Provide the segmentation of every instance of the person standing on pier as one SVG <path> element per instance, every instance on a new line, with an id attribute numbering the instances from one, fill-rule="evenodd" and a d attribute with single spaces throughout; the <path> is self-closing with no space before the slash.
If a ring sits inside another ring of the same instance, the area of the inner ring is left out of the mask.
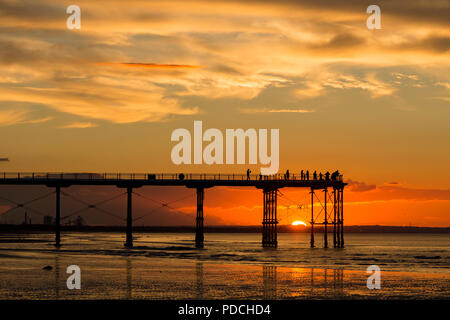
<path id="1" fill-rule="evenodd" d="M 329 181 L 330 179 L 330 173 L 327 171 L 325 174 L 325 180 Z"/>
<path id="2" fill-rule="evenodd" d="M 309 180 L 309 170 L 307 170 L 306 173 L 306 180 Z"/>
<path id="3" fill-rule="evenodd" d="M 289 180 L 289 176 L 290 176 L 289 170 L 287 170 L 285 176 L 286 180 Z"/>
<path id="4" fill-rule="evenodd" d="M 337 169 L 336 171 L 332 173 L 331 178 L 332 181 L 336 181 L 337 180 L 339 175 L 339 171 Z"/>
<path id="5" fill-rule="evenodd" d="M 304 172 L 305 171 L 301 170 L 301 180 L 304 180 Z"/>
<path id="6" fill-rule="evenodd" d="M 319 180 L 323 180 L 323 176 L 321 172 L 319 174 Z"/>
<path id="7" fill-rule="evenodd" d="M 317 180 L 317 173 L 315 170 L 313 174 L 313 179 L 316 180 Z"/>
<path id="8" fill-rule="evenodd" d="M 249 169 L 247 169 L 247 180 L 250 180 L 250 176 L 251 170 Z"/>

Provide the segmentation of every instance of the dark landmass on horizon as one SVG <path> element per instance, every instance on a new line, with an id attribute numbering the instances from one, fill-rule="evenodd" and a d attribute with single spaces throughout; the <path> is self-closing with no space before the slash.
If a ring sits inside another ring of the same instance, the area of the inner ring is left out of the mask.
<path id="1" fill-rule="evenodd" d="M 369 225 L 352 225 L 344 227 L 345 233 L 450 233 L 450 227 L 427 227 L 405 226 L 391 226 Z M 195 233 L 195 226 L 135 226 L 132 231 L 136 232 L 165 233 Z M 52 232 L 53 232 L 55 227 L 52 225 L 18 225 L 0 224 L 0 232 L 13 233 Z M 262 226 L 205 226 L 205 233 L 260 233 L 262 230 Z M 125 232 L 125 226 L 67 226 L 63 225 L 60 230 L 64 231 L 93 232 Z M 310 227 L 303 227 L 287 225 L 278 225 L 278 233 L 310 233 Z M 315 232 L 323 232 L 323 228 L 319 226 L 315 226 Z M 329 226 L 328 232 L 332 234 L 332 226 Z"/>

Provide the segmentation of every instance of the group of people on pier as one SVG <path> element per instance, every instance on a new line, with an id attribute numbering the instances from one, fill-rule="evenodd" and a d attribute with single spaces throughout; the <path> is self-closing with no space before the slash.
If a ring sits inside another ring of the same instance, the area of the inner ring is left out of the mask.
<path id="1" fill-rule="evenodd" d="M 310 179 L 310 174 L 309 170 L 303 171 L 305 170 L 301 170 L 300 175 L 300 180 L 304 180 L 307 181 L 312 180 L 327 181 L 336 181 L 340 178 L 340 174 L 338 170 L 330 174 L 329 170 L 324 174 L 322 174 L 322 172 L 317 173 L 315 170 L 312 174 L 312 179 Z M 292 180 L 297 180 L 298 178 L 299 177 L 294 174 L 291 179 L 291 176 L 289 170 L 286 170 L 286 172 L 284 175 L 284 179 L 287 180 L 294 179 Z M 250 176 L 251 170 L 247 168 L 247 180 L 250 180 Z M 259 181 L 263 179 L 263 177 L 260 173 L 259 177 Z"/>
<path id="2" fill-rule="evenodd" d="M 317 172 L 318 171 L 314 171 L 312 175 L 312 180 L 324 180 L 329 181 L 331 178 L 331 181 L 335 181 L 339 179 L 340 174 L 338 170 L 336 170 L 336 171 L 330 174 L 329 170 L 324 174 L 323 175 L 320 171 L 318 175 Z M 310 174 L 308 170 L 305 173 L 302 169 L 300 175 L 300 180 L 310 180 Z M 290 179 L 288 174 L 289 170 L 287 170 L 285 177 L 286 179 Z"/>

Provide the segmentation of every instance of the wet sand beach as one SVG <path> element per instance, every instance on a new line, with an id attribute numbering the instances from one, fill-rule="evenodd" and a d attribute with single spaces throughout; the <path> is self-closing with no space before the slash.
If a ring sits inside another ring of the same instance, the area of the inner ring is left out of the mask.
<path id="1" fill-rule="evenodd" d="M 191 248 L 190 235 L 142 235 L 136 239 L 136 247 L 130 250 L 122 248 L 123 235 L 115 234 L 94 235 L 73 233 L 65 236 L 66 245 L 59 249 L 44 241 L 51 238 L 51 234 L 41 234 L 26 237 L 27 241 L 23 241 L 23 234 L 19 238 L 9 237 L 0 243 L 0 299 L 450 299 L 450 275 L 448 261 L 447 237 L 430 237 L 433 243 L 440 238 L 442 243 L 419 251 L 416 247 L 410 254 L 402 253 L 403 261 L 392 262 L 400 259 L 393 255 L 381 240 L 378 244 L 381 249 L 372 248 L 368 251 L 362 244 L 368 236 L 340 251 L 318 248 L 314 249 L 304 248 L 303 242 L 297 243 L 297 235 L 288 235 L 281 239 L 281 249 L 263 250 L 258 244 L 259 235 L 247 235 L 247 246 L 236 247 L 230 245 L 230 235 L 209 235 L 209 249 L 197 250 Z M 381 265 L 381 290 L 369 290 L 366 285 L 367 278 L 366 267 L 377 263 Z M 81 270 L 82 285 L 80 290 L 68 290 L 66 284 L 67 277 L 66 268 L 71 265 L 78 265 Z M 408 246 L 415 242 L 416 238 L 408 236 Z M 353 264 L 346 265 L 350 257 L 357 257 Z M 222 252 L 222 246 L 230 248 L 228 253 Z M 324 259 L 328 261 L 322 267 L 318 266 Z M 50 266 L 52 270 L 43 270 L 44 266 Z M 303 255 L 295 261 L 294 256 Z M 287 254 L 292 255 L 291 259 L 287 259 Z M 361 252 L 369 252 L 363 257 Z M 389 255 L 383 257 L 382 251 Z"/>

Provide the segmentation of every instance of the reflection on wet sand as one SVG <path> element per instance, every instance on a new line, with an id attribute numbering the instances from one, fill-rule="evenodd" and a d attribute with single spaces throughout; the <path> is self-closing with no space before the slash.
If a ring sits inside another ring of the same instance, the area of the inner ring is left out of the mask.
<path id="1" fill-rule="evenodd" d="M 56 254 L 55 257 L 55 296 L 56 298 L 54 299 L 59 299 L 60 297 L 59 284 L 60 286 L 60 259 L 59 254 Z"/>
<path id="2" fill-rule="evenodd" d="M 293 280 L 297 283 L 298 289 L 292 297 L 314 298 L 315 295 L 321 296 L 340 297 L 344 296 L 344 283 L 343 285 L 344 272 L 343 268 L 329 269 L 301 268 L 292 268 L 287 280 Z M 286 274 L 284 274 L 284 279 L 280 284 L 277 274 L 277 266 L 273 265 L 262 265 L 262 274 L 256 274 L 254 279 L 256 287 L 262 288 L 262 293 L 258 296 L 265 300 L 273 300 L 283 298 L 278 296 L 278 290 L 283 289 L 283 281 L 286 281 Z M 204 265 L 204 262 L 196 262 L 192 269 L 193 283 L 191 290 L 194 299 L 212 299 L 208 295 L 209 288 L 205 283 L 205 268 L 214 268 L 214 266 Z M 126 299 L 133 299 L 132 289 L 133 287 L 133 279 L 132 275 L 133 271 L 132 257 L 126 257 Z M 214 282 L 214 279 L 209 280 Z M 227 283 L 222 284 L 227 286 Z"/>
<path id="3" fill-rule="evenodd" d="M 15 291 L 17 296 L 50 299 L 98 299 L 102 298 L 113 299 L 260 299 L 268 300 L 279 299 L 338 299 L 390 297 L 399 297 L 407 285 L 408 291 L 418 297 L 432 288 L 436 288 L 433 297 L 445 297 L 447 292 L 448 276 L 439 275 L 390 272 L 383 273 L 384 279 L 382 290 L 368 290 L 366 286 L 367 275 L 365 270 L 357 271 L 340 268 L 316 268 L 294 267 L 289 268 L 266 264 L 261 265 L 211 264 L 200 261 L 172 264 L 162 261 L 150 262 L 128 255 L 115 266 L 107 259 L 100 263 L 98 259 L 90 261 L 92 267 L 83 267 L 87 262 L 67 258 L 59 252 L 54 255 L 45 264 L 53 266 L 53 271 L 42 271 L 42 277 L 35 280 L 42 284 L 42 292 L 29 290 L 29 285 L 32 273 L 20 276 L 11 277 L 15 269 L 9 269 L 8 275 L 11 280 L 6 287 Z M 82 266 L 82 290 L 67 290 L 65 268 L 73 263 Z M 44 287 L 46 282 L 50 287 Z"/>
<path id="4" fill-rule="evenodd" d="M 310 278 L 310 296 L 312 297 L 315 295 L 323 295 L 323 291 L 328 291 L 330 296 L 339 297 L 344 295 L 344 286 L 343 282 L 344 274 L 344 268 L 326 269 L 321 269 L 309 268 Z M 331 272 L 332 274 L 332 281 L 331 278 Z"/>
<path id="5" fill-rule="evenodd" d="M 263 290 L 264 294 L 263 295 L 265 300 L 273 300 L 277 298 L 277 267 L 272 265 L 263 265 Z"/>
<path id="6" fill-rule="evenodd" d="M 126 260 L 126 264 L 127 284 L 127 292 L 126 299 L 130 300 L 131 298 L 132 300 L 132 262 L 130 256 L 127 256 Z"/>
<path id="7" fill-rule="evenodd" d="M 203 263 L 201 262 L 197 262 L 196 265 L 196 298 L 199 299 L 203 299 L 204 297 L 204 291 L 203 280 L 204 276 L 203 269 Z"/>
<path id="8" fill-rule="evenodd" d="M 340 297 L 344 295 L 344 283 L 343 285 L 344 272 L 343 268 L 327 269 L 301 268 L 303 269 L 293 269 L 293 271 L 290 278 L 295 279 L 299 286 L 299 290 L 295 296 L 313 298 L 315 294 L 324 295 L 324 291 L 328 292 L 328 295 L 335 297 Z M 263 265 L 263 280 L 263 296 L 265 300 L 276 299 L 278 298 L 277 289 L 282 289 L 282 283 L 277 283 L 277 266 L 269 265 Z M 309 284 L 307 280 L 309 272 Z"/>

